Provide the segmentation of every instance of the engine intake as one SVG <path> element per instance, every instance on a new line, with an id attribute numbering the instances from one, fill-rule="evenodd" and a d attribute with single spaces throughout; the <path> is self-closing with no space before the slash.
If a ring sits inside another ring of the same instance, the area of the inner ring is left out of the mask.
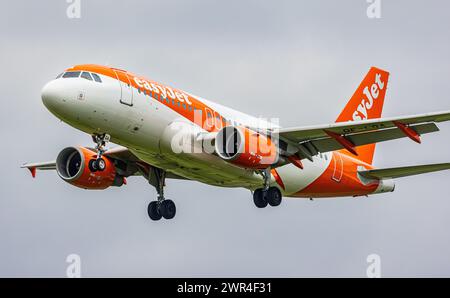
<path id="1" fill-rule="evenodd" d="M 88 165 L 90 160 L 96 158 L 97 153 L 89 149 L 82 147 L 69 147 L 62 150 L 59 154 L 56 161 L 56 169 L 59 176 L 65 181 L 75 186 L 85 189 L 105 189 L 111 186 L 121 186 L 124 180 L 122 176 L 117 175 L 114 163 L 106 157 L 103 157 L 107 166 L 104 171 L 91 172 Z"/>

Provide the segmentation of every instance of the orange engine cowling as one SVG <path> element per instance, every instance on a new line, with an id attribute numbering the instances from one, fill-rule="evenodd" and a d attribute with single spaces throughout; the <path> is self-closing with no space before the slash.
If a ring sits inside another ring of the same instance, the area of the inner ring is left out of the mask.
<path id="1" fill-rule="evenodd" d="M 223 159 L 244 168 L 259 169 L 264 169 L 277 162 L 279 157 L 277 147 L 270 137 L 264 135 L 244 127 L 227 126 L 221 129 L 217 134 L 215 140 L 215 152 Z"/>
<path id="2" fill-rule="evenodd" d="M 113 162 L 106 157 L 102 157 L 105 161 L 106 167 L 104 171 L 91 172 L 88 165 L 90 160 L 96 158 L 97 153 L 89 149 L 82 147 L 69 147 L 62 150 L 59 154 L 56 161 L 56 169 L 59 176 L 65 181 L 75 186 L 85 189 L 99 189 L 97 190 L 105 189 L 111 186 L 120 186 L 124 183 L 124 178 L 116 174 L 116 168 Z"/>

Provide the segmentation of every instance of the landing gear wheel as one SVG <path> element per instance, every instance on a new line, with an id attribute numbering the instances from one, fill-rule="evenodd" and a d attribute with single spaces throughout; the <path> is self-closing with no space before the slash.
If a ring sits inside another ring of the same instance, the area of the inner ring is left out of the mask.
<path id="1" fill-rule="evenodd" d="M 267 191 L 266 197 L 267 197 L 268 204 L 270 204 L 270 206 L 275 207 L 280 205 L 282 201 L 282 197 L 281 193 L 279 189 L 275 187 L 270 187 Z"/>
<path id="2" fill-rule="evenodd" d="M 104 171 L 106 168 L 106 163 L 104 159 L 102 158 L 95 160 L 96 167 L 98 170 L 99 171 Z"/>
<path id="3" fill-rule="evenodd" d="M 91 159 L 88 164 L 89 170 L 92 172 L 96 172 L 98 170 L 96 161 L 95 159 Z"/>
<path id="4" fill-rule="evenodd" d="M 176 208 L 175 203 L 171 200 L 165 200 L 161 202 L 159 206 L 159 211 L 162 216 L 166 219 L 173 219 L 176 213 Z"/>
<path id="5" fill-rule="evenodd" d="M 254 204 L 255 204 L 257 208 L 264 208 L 268 205 L 268 201 L 267 201 L 265 192 L 261 189 L 256 189 L 253 195 Z"/>
<path id="6" fill-rule="evenodd" d="M 161 219 L 162 217 L 161 213 L 159 211 L 159 205 L 157 201 L 152 201 L 148 206 L 148 214 L 151 219 L 155 221 L 157 221 Z"/>
<path id="7" fill-rule="evenodd" d="M 104 159 L 100 158 L 101 159 L 93 159 L 89 161 L 88 166 L 91 172 L 104 171 L 106 168 L 106 163 Z"/>
<path id="8" fill-rule="evenodd" d="M 168 220 L 174 218 L 176 214 L 176 208 L 175 203 L 171 200 L 166 200 L 164 196 L 164 190 L 166 174 L 164 170 L 154 167 L 152 167 L 149 172 L 147 178 L 149 183 L 155 187 L 158 195 L 158 201 L 151 202 L 148 207 L 148 211 L 149 217 L 153 220 L 160 220 L 163 216 L 163 218 Z"/>

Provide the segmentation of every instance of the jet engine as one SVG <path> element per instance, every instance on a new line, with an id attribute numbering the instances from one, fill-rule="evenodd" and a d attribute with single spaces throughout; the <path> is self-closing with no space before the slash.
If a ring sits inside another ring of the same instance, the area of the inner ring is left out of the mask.
<path id="1" fill-rule="evenodd" d="M 227 126 L 218 131 L 215 140 L 215 153 L 224 160 L 244 168 L 257 169 L 264 169 L 277 162 L 279 157 L 277 147 L 271 138 L 263 134 L 244 127 Z"/>
<path id="2" fill-rule="evenodd" d="M 124 183 L 124 177 L 117 175 L 116 167 L 112 161 L 106 157 L 103 157 L 105 164 L 105 169 L 102 171 L 98 171 L 92 172 L 89 167 L 89 161 L 94 160 L 97 156 L 96 152 L 83 147 L 69 147 L 62 150 L 59 154 L 56 161 L 56 169 L 59 176 L 65 181 L 80 188 L 87 189 L 98 190 L 105 189 L 111 186 L 122 186 Z"/>

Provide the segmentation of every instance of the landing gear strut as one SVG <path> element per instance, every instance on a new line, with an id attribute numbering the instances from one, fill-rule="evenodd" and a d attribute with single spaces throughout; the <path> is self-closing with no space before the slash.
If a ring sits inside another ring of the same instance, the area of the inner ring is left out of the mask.
<path id="1" fill-rule="evenodd" d="M 263 175 L 264 183 L 263 188 L 257 189 L 254 191 L 253 196 L 254 203 L 257 208 L 264 208 L 269 205 L 273 207 L 279 206 L 282 202 L 282 198 L 281 191 L 276 187 L 270 187 L 270 180 L 271 176 L 270 167 L 261 172 L 262 177 Z"/>
<path id="2" fill-rule="evenodd" d="M 151 175 L 154 177 L 149 177 L 149 182 L 154 185 L 158 193 L 158 197 L 157 201 L 152 201 L 148 206 L 148 215 L 152 220 L 157 221 L 161 219 L 161 218 L 170 219 L 174 218 L 176 213 L 176 208 L 175 203 L 171 200 L 165 199 L 164 194 L 164 188 L 165 184 L 166 172 L 160 169 L 152 168 L 149 176 Z"/>
<path id="3" fill-rule="evenodd" d="M 106 163 L 104 159 L 102 157 L 105 151 L 106 151 L 105 148 L 106 144 L 110 141 L 110 135 L 106 134 L 95 134 L 91 137 L 96 145 L 97 155 L 96 159 L 91 159 L 89 162 L 89 169 L 93 172 L 100 171 L 104 171 L 106 168 Z"/>

